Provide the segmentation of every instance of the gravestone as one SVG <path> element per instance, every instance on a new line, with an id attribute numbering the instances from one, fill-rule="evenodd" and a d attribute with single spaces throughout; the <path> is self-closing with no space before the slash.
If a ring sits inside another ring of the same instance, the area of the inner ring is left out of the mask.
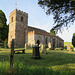
<path id="1" fill-rule="evenodd" d="M 25 44 L 25 49 L 27 49 L 27 44 Z"/>
<path id="2" fill-rule="evenodd" d="M 75 52 L 75 47 L 73 49 Z"/>
<path id="3" fill-rule="evenodd" d="M 42 52 L 45 53 L 46 53 L 46 46 L 44 44 L 42 47 Z"/>
<path id="4" fill-rule="evenodd" d="M 69 45 L 67 45 L 67 50 L 71 51 L 71 46 Z"/>
<path id="5" fill-rule="evenodd" d="M 33 46 L 33 51 L 32 58 L 36 59 L 40 59 L 41 57 L 40 58 L 39 46 L 35 46 L 37 45 Z"/>
<path id="6" fill-rule="evenodd" d="M 44 49 L 44 45 L 42 43 L 41 47 L 42 51 Z"/>
<path id="7" fill-rule="evenodd" d="M 49 49 L 51 48 L 51 44 L 50 41 L 48 45 Z"/>

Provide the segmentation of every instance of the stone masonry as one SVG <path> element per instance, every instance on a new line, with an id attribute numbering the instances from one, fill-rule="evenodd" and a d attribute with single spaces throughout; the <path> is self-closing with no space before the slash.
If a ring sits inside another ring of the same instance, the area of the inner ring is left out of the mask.
<path id="1" fill-rule="evenodd" d="M 50 48 L 57 47 L 64 47 L 64 40 L 62 39 L 58 36 L 49 35 L 51 34 L 47 32 L 47 31 L 33 27 L 28 26 L 28 14 L 27 13 L 17 9 L 16 9 L 10 13 L 9 22 L 9 27 L 8 42 L 9 49 L 11 46 L 11 42 L 13 38 L 15 43 L 14 46 L 15 47 L 24 47 L 26 43 L 27 46 L 31 46 L 31 47 L 36 44 L 38 40 L 40 41 L 40 45 L 45 45 Z"/>

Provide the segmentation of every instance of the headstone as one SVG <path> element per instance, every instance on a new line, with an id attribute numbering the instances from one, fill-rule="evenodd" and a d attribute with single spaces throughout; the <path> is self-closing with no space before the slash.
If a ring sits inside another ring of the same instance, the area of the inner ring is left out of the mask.
<path id="1" fill-rule="evenodd" d="M 46 46 L 45 45 L 41 46 L 43 47 L 42 52 L 45 53 L 46 53 Z"/>
<path id="2" fill-rule="evenodd" d="M 67 50 L 71 51 L 71 46 L 69 44 L 67 47 Z"/>
<path id="3" fill-rule="evenodd" d="M 75 52 L 75 47 L 73 49 Z"/>
<path id="4" fill-rule="evenodd" d="M 41 47 L 42 51 L 44 49 L 44 45 L 42 43 Z"/>
<path id="5" fill-rule="evenodd" d="M 25 50 L 27 48 L 27 44 L 25 44 Z"/>
<path id="6" fill-rule="evenodd" d="M 13 72 L 13 68 L 14 56 L 14 39 L 12 39 L 11 45 L 11 49 L 10 60 L 10 68 L 11 74 Z"/>
<path id="7" fill-rule="evenodd" d="M 49 41 L 48 46 L 50 50 L 51 47 L 51 43 Z"/>
<path id="8" fill-rule="evenodd" d="M 33 46 L 33 51 L 32 58 L 36 59 L 40 59 L 41 57 L 40 58 L 39 46 L 35 46 L 37 45 Z"/>

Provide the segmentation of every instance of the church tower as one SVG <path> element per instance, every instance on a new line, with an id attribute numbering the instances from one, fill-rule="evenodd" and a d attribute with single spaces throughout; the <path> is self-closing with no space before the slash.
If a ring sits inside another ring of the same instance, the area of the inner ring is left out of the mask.
<path id="1" fill-rule="evenodd" d="M 26 30 L 28 26 L 28 14 L 24 12 L 17 9 L 16 9 L 10 13 L 9 22 L 9 28 L 8 41 L 8 45 L 10 49 L 11 45 L 11 42 L 13 38 L 14 40 L 14 46 L 17 47 L 24 47 L 25 43 L 26 39 L 25 41 L 26 35 Z"/>

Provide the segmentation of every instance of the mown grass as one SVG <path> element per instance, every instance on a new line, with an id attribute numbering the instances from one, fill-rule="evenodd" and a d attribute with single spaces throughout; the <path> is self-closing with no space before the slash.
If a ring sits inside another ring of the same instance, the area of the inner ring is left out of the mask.
<path id="1" fill-rule="evenodd" d="M 14 74 L 12 75 L 75 75 L 75 52 L 62 50 L 50 50 L 46 51 L 49 53 L 47 54 L 43 53 L 39 54 L 41 55 L 41 59 L 36 60 L 31 58 L 32 56 L 32 49 L 27 49 L 25 54 L 15 54 L 14 57 Z M 0 75 L 8 75 L 11 73 L 9 72 L 10 66 L 10 50 L 9 52 L 1 51 L 0 52 Z"/>
<path id="2" fill-rule="evenodd" d="M 65 46 L 69 45 L 73 47 L 72 42 L 64 42 L 64 46 Z"/>

